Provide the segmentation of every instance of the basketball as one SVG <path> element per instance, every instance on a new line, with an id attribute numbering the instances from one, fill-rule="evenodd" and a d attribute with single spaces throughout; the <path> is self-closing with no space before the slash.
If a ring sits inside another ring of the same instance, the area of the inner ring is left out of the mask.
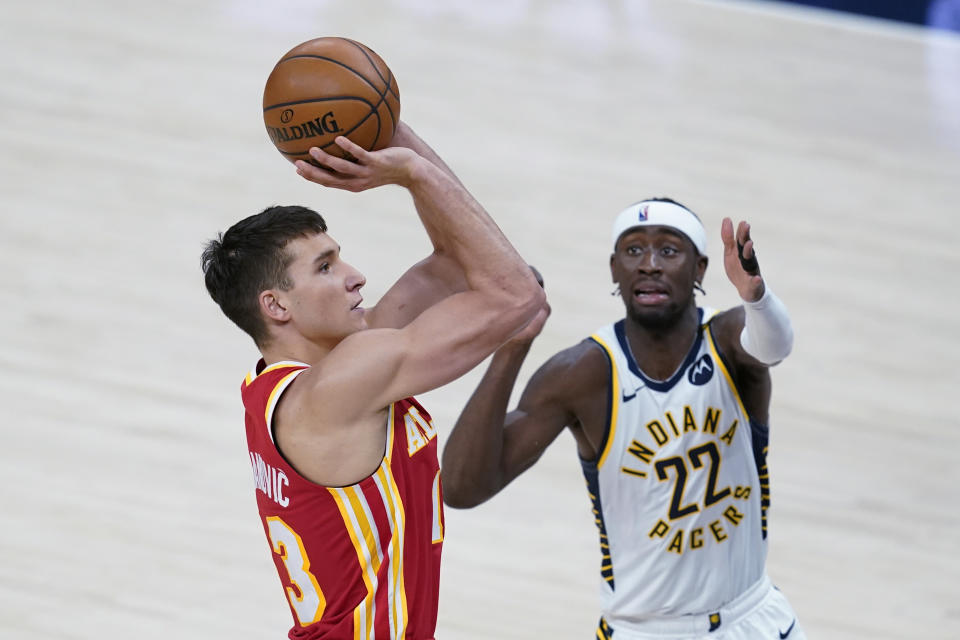
<path id="1" fill-rule="evenodd" d="M 309 148 L 315 146 L 332 155 L 343 157 L 349 156 L 333 142 L 341 134 L 368 151 L 380 149 L 389 145 L 399 118 L 400 105 L 398 84 L 391 71 L 381 57 L 362 43 L 339 37 L 321 37 L 303 43 L 288 51 L 275 65 L 266 82 L 263 97 L 263 116 L 268 135 L 277 149 L 291 162 L 300 159 L 316 164 L 308 153 Z"/>

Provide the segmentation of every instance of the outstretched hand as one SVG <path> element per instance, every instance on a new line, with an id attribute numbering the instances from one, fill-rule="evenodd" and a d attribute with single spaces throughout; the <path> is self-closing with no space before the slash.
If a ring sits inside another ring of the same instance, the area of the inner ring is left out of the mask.
<path id="1" fill-rule="evenodd" d="M 296 160 L 297 173 L 307 180 L 329 187 L 354 192 L 358 192 L 389 184 L 409 186 L 418 154 L 408 149 L 400 147 L 390 147 L 377 151 L 369 152 L 343 136 L 335 138 L 335 144 L 356 160 L 352 161 L 329 154 L 317 147 L 311 147 L 309 152 L 314 161 L 323 166 L 316 166 L 302 160 Z"/>
<path id="2" fill-rule="evenodd" d="M 721 237 L 724 249 L 724 265 L 728 278 L 736 288 L 743 301 L 752 302 L 759 300 L 764 295 L 765 287 L 756 258 L 753 241 L 750 237 L 750 224 L 742 220 L 738 225 L 735 236 L 732 220 L 724 217 L 721 227 Z"/>

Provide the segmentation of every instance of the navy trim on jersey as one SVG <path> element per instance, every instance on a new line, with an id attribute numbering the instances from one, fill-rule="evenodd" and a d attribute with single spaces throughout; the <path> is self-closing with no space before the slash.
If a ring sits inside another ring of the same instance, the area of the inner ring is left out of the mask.
<path id="1" fill-rule="evenodd" d="M 736 393 L 742 398 L 742 394 L 737 381 L 737 373 L 736 369 L 732 367 L 731 363 L 722 350 L 719 345 L 712 330 L 710 331 L 710 337 L 713 347 L 725 368 L 730 375 Z M 711 327 L 713 319 L 709 320 L 706 324 Z M 745 406 L 743 410 L 747 410 Z"/>
<path id="2" fill-rule="evenodd" d="M 600 640 L 612 640 L 614 635 L 614 631 L 603 617 L 601 617 L 598 625 L 596 637 Z"/>
<path id="3" fill-rule="evenodd" d="M 762 538 L 766 539 L 768 531 L 767 514 L 771 501 L 771 494 L 769 472 L 769 467 L 767 463 L 767 455 L 769 448 L 769 425 L 750 419 L 750 426 L 754 459 L 759 477 L 761 497 L 761 522 Z"/>
<path id="4" fill-rule="evenodd" d="M 595 523 L 599 531 L 601 556 L 601 576 L 613 592 L 615 588 L 612 559 L 603 514 L 599 482 L 599 471 L 595 462 L 581 459 L 581 465 L 588 489 L 588 493 L 591 499 Z"/>
<path id="5" fill-rule="evenodd" d="M 663 392 L 668 391 L 680 381 L 688 368 L 693 362 L 700 348 L 703 338 L 702 324 L 703 316 L 703 310 L 698 307 L 698 328 L 696 338 L 685 359 L 673 376 L 665 381 L 653 380 L 642 373 L 634 358 L 625 333 L 625 320 L 618 321 L 613 327 L 618 341 L 627 361 L 630 371 L 644 382 L 646 386 L 653 390 Z"/>
<path id="6" fill-rule="evenodd" d="M 767 536 L 767 513 L 770 503 L 769 468 L 766 461 L 769 444 L 769 424 L 763 424 L 747 414 L 749 420 L 751 443 L 755 464 L 760 481 L 761 501 L 761 518 L 762 536 L 765 540 Z M 740 390 L 735 377 L 735 371 L 719 346 L 711 330 L 710 337 L 713 347 L 726 369 L 730 374 L 735 388 L 735 392 L 742 397 Z"/>
<path id="7" fill-rule="evenodd" d="M 595 345 L 604 354 L 609 366 L 607 407 L 606 410 L 604 434 L 594 459 L 589 461 L 594 464 L 594 470 L 597 464 L 606 448 L 608 440 L 610 436 L 613 405 L 615 400 L 616 394 L 620 393 L 620 389 L 613 389 L 613 369 L 616 365 L 605 347 L 592 337 L 586 339 Z M 584 458 L 580 457 L 581 462 L 587 462 Z"/>

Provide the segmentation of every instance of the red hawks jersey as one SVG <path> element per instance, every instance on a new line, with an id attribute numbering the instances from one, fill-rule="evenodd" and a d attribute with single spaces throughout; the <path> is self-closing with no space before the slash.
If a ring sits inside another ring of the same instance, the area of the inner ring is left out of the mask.
<path id="1" fill-rule="evenodd" d="M 392 404 L 386 426 L 387 441 L 384 459 L 373 474 L 356 484 L 343 487 L 324 487 L 301 477 L 281 456 L 273 440 L 272 418 L 281 394 L 309 365 L 296 362 L 280 362 L 266 367 L 262 359 L 242 383 L 246 430 L 260 516 L 294 620 L 289 639 L 433 639 L 436 622 L 444 521 L 436 436 L 430 416 L 413 397 Z"/>

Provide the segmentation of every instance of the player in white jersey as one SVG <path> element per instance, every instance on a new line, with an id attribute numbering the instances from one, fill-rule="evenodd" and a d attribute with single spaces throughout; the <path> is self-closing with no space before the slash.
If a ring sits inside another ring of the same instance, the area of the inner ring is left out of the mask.
<path id="1" fill-rule="evenodd" d="M 636 203 L 620 213 L 614 222 L 611 273 L 626 307 L 626 317 L 597 331 L 588 339 L 555 355 L 532 376 L 515 410 L 507 413 L 509 397 L 527 350 L 549 315 L 548 308 L 494 355 L 489 367 L 448 440 L 443 456 L 446 503 L 453 507 L 472 507 L 486 500 L 531 466 L 565 427 L 575 438 L 600 537 L 602 615 L 596 634 L 599 640 L 656 638 L 797 639 L 806 637 L 785 597 L 773 587 L 765 572 L 769 479 L 766 464 L 771 386 L 769 367 L 787 356 L 794 340 L 787 311 L 761 278 L 748 223 L 722 222 L 725 271 L 743 300 L 743 305 L 718 313 L 697 306 L 695 296 L 707 268 L 706 231 L 697 216 L 675 201 L 660 198 Z"/>

